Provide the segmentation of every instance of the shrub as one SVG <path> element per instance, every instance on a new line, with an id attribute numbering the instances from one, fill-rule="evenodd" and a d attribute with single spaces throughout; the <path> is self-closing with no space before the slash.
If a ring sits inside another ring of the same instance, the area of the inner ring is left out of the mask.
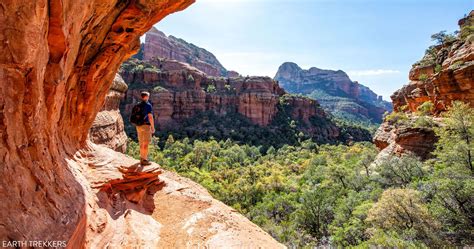
<path id="1" fill-rule="evenodd" d="M 432 35 L 431 34 L 431 39 L 437 43 L 437 45 L 442 45 L 447 43 L 452 42 L 456 40 L 456 34 L 454 33 L 451 34 L 446 32 L 447 31 L 441 31 Z"/>
<path id="2" fill-rule="evenodd" d="M 409 119 L 406 113 L 402 112 L 395 112 L 395 111 L 385 116 L 385 121 L 391 124 L 399 124 L 406 123 Z"/>
<path id="3" fill-rule="evenodd" d="M 443 67 L 439 64 L 438 63 L 435 67 L 435 73 L 437 73 L 441 72 L 442 68 Z"/>
<path id="4" fill-rule="evenodd" d="M 191 82 L 195 82 L 195 80 L 192 74 L 189 74 L 187 78 L 187 81 L 193 83 Z"/>
<path id="5" fill-rule="evenodd" d="M 431 128 L 436 125 L 431 117 L 427 116 L 420 116 L 415 120 L 414 125 L 414 127 L 417 128 Z"/>
<path id="6" fill-rule="evenodd" d="M 417 111 L 419 115 L 427 115 L 431 113 L 434 109 L 434 105 L 431 101 L 427 101 L 417 107 Z"/>
<path id="7" fill-rule="evenodd" d="M 386 189 L 383 193 L 378 202 L 369 210 L 366 222 L 372 224 L 375 229 L 382 229 L 386 231 L 393 231 L 401 235 L 406 240 L 416 240 L 424 242 L 425 244 L 436 245 L 439 243 L 436 232 L 439 227 L 439 223 L 433 218 L 418 191 L 410 189 Z"/>
<path id="8" fill-rule="evenodd" d="M 418 79 L 419 81 L 426 82 L 428 80 L 428 76 L 425 74 L 420 74 Z"/>
<path id="9" fill-rule="evenodd" d="M 405 105 L 400 106 L 399 109 L 400 112 L 403 112 L 408 110 L 408 105 L 405 104 Z"/>
<path id="10" fill-rule="evenodd" d="M 145 67 L 143 71 L 145 72 L 152 73 L 158 73 L 159 71 L 157 68 L 153 67 L 147 67 L 146 69 Z"/>
<path id="11" fill-rule="evenodd" d="M 206 89 L 207 94 L 208 93 L 212 93 L 216 92 L 216 87 L 214 85 L 210 84 L 209 84 Z"/>
<path id="12" fill-rule="evenodd" d="M 450 65 L 449 69 L 454 70 L 459 69 L 464 63 L 465 62 L 461 60 L 459 61 L 454 62 L 452 65 Z"/>

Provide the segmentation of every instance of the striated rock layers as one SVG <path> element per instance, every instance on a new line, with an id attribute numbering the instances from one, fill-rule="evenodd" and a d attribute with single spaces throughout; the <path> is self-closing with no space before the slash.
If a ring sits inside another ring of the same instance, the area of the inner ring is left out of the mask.
<path id="1" fill-rule="evenodd" d="M 433 46 L 428 49 L 426 55 L 418 62 L 414 64 L 409 74 L 410 82 L 397 91 L 391 96 L 395 111 L 405 105 L 408 107 L 407 111 L 415 112 L 418 106 L 427 101 L 431 101 L 435 106 L 435 114 L 444 111 L 449 104 L 454 100 L 461 100 L 474 106 L 474 35 L 472 26 L 474 26 L 474 11 L 471 11 L 469 16 L 460 20 L 459 22 L 461 30 L 459 37 L 439 45 Z"/>
<path id="2" fill-rule="evenodd" d="M 425 56 L 418 62 L 414 64 L 409 75 L 410 82 L 391 96 L 395 112 L 405 112 L 410 119 L 416 118 L 418 107 L 427 101 L 433 103 L 432 115 L 437 116 L 447 108 L 452 101 L 459 100 L 474 106 L 474 10 L 469 15 L 459 21 L 460 29 L 458 37 L 443 41 L 442 44 L 433 46 L 428 49 Z M 374 138 L 374 142 L 381 151 L 379 157 L 390 154 L 413 153 L 423 159 L 428 158 L 433 150 L 437 139 L 432 127 L 414 128 L 412 119 L 407 122 L 399 122 L 395 124 L 386 120 L 378 130 Z M 443 122 L 440 118 L 435 118 L 439 124 Z"/>
<path id="3" fill-rule="evenodd" d="M 310 118 L 317 117 L 327 120 L 327 116 L 316 101 L 308 98 L 286 96 L 286 92 L 280 87 L 277 82 L 268 77 L 236 77 L 232 78 L 212 77 L 189 65 L 173 60 L 158 59 L 146 62 L 135 60 L 130 60 L 123 65 L 121 73 L 124 79 L 129 85 L 129 90 L 125 99 L 124 115 L 127 116 L 138 99 L 141 91 L 147 90 L 152 93 L 150 98 L 159 129 L 165 129 L 179 126 L 200 112 L 211 111 L 219 115 L 224 115 L 230 113 L 238 113 L 249 119 L 253 123 L 262 126 L 269 126 L 277 114 L 282 95 L 286 97 L 287 103 L 291 108 L 290 114 L 292 118 L 298 120 L 307 125 L 306 131 L 331 141 L 337 140 L 339 133 L 338 128 L 328 120 L 330 125 L 324 127 L 316 127 L 310 123 Z"/>
<path id="4" fill-rule="evenodd" d="M 154 27 L 146 33 L 146 35 L 143 52 L 143 60 L 151 60 L 154 58 L 165 58 L 174 60 L 188 64 L 211 76 L 218 76 L 233 77 L 239 75 L 235 72 L 231 71 L 228 72 L 221 64 L 213 54 L 204 49 L 173 36 L 168 36 Z"/>
<path id="5" fill-rule="evenodd" d="M 194 0 L 102 1 L 83 0 L 71 1 L 27 1 L 5 0 L 0 4 L 0 151 L 0 200 L 0 241 L 67 241 L 69 248 L 135 247 L 146 248 L 160 247 L 164 248 L 183 247 L 188 240 L 191 247 L 197 244 L 209 247 L 216 247 L 224 244 L 229 247 L 281 247 L 270 236 L 223 204 L 209 197 L 202 188 L 187 180 L 163 171 L 161 179 L 168 186 L 152 195 L 157 184 L 137 186 L 147 188 L 146 194 L 137 199 L 127 199 L 127 193 L 116 193 L 108 194 L 92 187 L 119 179 L 131 179 L 131 172 L 118 170 L 127 167 L 132 171 L 136 162 L 113 150 L 87 142 L 88 132 L 104 103 L 116 72 L 122 61 L 137 51 L 139 44 L 139 37 L 155 23 L 171 13 L 186 8 Z"/>
<path id="6" fill-rule="evenodd" d="M 119 109 L 120 105 L 120 101 L 124 98 L 128 87 L 119 74 L 116 74 L 114 81 L 106 97 L 104 105 L 97 115 L 89 132 L 91 141 L 97 144 L 102 144 L 110 148 L 123 153 L 126 151 L 127 137 L 124 128 L 124 123 Z"/>
<path id="7" fill-rule="evenodd" d="M 413 124 L 417 117 L 413 117 L 407 122 L 403 123 L 383 122 L 375 134 L 374 138 L 374 142 L 377 147 L 381 151 L 378 156 L 379 159 L 392 155 L 400 155 L 409 153 L 413 154 L 422 159 L 427 159 L 430 157 L 430 153 L 435 149 L 435 144 L 438 140 L 432 128 L 428 127 L 415 127 Z"/>
<path id="8" fill-rule="evenodd" d="M 352 116 L 380 123 L 385 112 L 391 110 L 391 105 L 371 90 L 355 81 L 351 81 L 347 74 L 343 71 L 324 70 L 314 67 L 307 70 L 301 69 L 297 64 L 290 62 L 286 62 L 281 65 L 278 70 L 274 79 L 278 81 L 283 88 L 291 93 L 295 93 L 307 95 L 319 101 L 323 107 L 338 116 L 347 116 L 346 113 Z"/>

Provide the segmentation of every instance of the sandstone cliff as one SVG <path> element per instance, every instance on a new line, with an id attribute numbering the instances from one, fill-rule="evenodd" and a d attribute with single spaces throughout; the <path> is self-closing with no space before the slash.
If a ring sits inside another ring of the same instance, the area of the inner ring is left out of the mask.
<path id="1" fill-rule="evenodd" d="M 134 168 L 135 161 L 104 147 L 88 142 L 88 132 L 105 101 L 116 72 L 122 61 L 138 50 L 140 36 L 154 24 L 169 14 L 187 7 L 194 0 L 104 1 L 79 0 L 75 1 L 25 1 L 5 0 L 0 5 L 0 102 L 0 173 L 2 177 L 0 184 L 0 241 L 67 241 L 69 248 L 112 247 L 182 247 L 188 240 L 191 245 L 242 247 L 281 247 L 278 243 L 243 217 L 233 213 L 231 209 L 209 197 L 202 189 L 191 182 L 169 173 L 163 172 L 164 187 L 156 178 L 158 172 L 155 168 L 139 169 Z M 121 186 L 112 191 L 109 186 Z M 161 186 L 162 190 L 154 189 Z"/>
<path id="2" fill-rule="evenodd" d="M 89 132 L 91 141 L 97 144 L 103 144 L 110 148 L 123 153 L 126 151 L 127 139 L 124 129 L 124 123 L 119 109 L 120 105 L 120 101 L 124 98 L 128 87 L 119 74 L 117 74 L 107 95 L 104 105 L 97 115 Z"/>
<path id="3" fill-rule="evenodd" d="M 154 27 L 146 33 L 146 35 L 143 52 L 143 60 L 151 60 L 154 58 L 166 58 L 189 64 L 194 67 L 211 76 L 230 76 L 228 77 L 236 76 L 234 71 L 229 72 L 225 69 L 213 54 L 208 51 L 193 44 L 172 36 L 167 36 L 163 33 Z"/>
<path id="4" fill-rule="evenodd" d="M 406 104 L 408 108 L 407 111 L 415 112 L 418 106 L 427 101 L 431 101 L 435 106 L 435 113 L 443 112 L 453 100 L 461 100 L 474 106 L 474 86 L 473 82 L 474 76 L 474 37 L 472 29 L 474 18 L 474 11 L 471 11 L 469 16 L 459 21 L 461 31 L 458 38 L 430 47 L 424 57 L 418 62 L 414 64 L 409 74 L 409 78 L 410 82 L 397 91 L 391 96 L 395 111 Z"/>
<path id="5" fill-rule="evenodd" d="M 419 117 L 410 115 L 408 120 L 404 122 L 398 122 L 384 121 L 378 129 L 374 137 L 374 142 L 378 149 L 381 151 L 378 156 L 378 160 L 391 155 L 398 155 L 410 153 L 422 159 L 427 159 L 430 157 L 430 153 L 435 149 L 435 144 L 438 140 L 432 128 L 437 124 L 435 122 L 432 127 L 418 127 L 414 124 Z"/>
<path id="6" fill-rule="evenodd" d="M 178 127 L 185 128 L 186 121 L 203 112 L 211 111 L 221 116 L 233 113 L 241 115 L 254 124 L 265 127 L 272 126 L 275 118 L 279 113 L 279 107 L 286 93 L 275 81 L 268 77 L 239 77 L 227 78 L 210 76 L 191 66 L 174 60 L 162 59 L 157 59 L 148 61 L 130 60 L 122 66 L 121 74 L 129 86 L 129 90 L 124 101 L 123 115 L 128 116 L 133 106 L 139 99 L 140 91 L 147 90 L 151 92 L 150 100 L 153 104 L 154 113 L 160 130 L 165 130 Z M 301 97 L 287 96 L 285 100 L 288 107 L 288 117 L 298 121 L 305 126 L 304 131 L 311 135 L 325 141 L 336 141 L 339 137 L 339 130 L 328 118 L 326 114 L 315 100 Z M 318 126 L 311 122 L 315 117 L 325 121 Z"/>
<path id="7" fill-rule="evenodd" d="M 378 123 L 382 122 L 382 117 L 385 112 L 391 110 L 391 105 L 368 88 L 350 79 L 346 73 L 342 71 L 325 70 L 314 67 L 307 70 L 301 69 L 296 63 L 286 62 L 280 66 L 276 74 L 275 78 L 283 88 L 291 93 L 297 93 L 307 95 L 318 100 L 324 108 L 338 116 L 371 121 Z"/>
<path id="8" fill-rule="evenodd" d="M 433 130 L 433 125 L 442 123 L 442 119 L 436 117 L 448 107 L 452 101 L 459 100 L 474 106 L 474 10 L 469 15 L 459 21 L 460 31 L 457 37 L 453 37 L 429 48 L 423 58 L 418 62 L 414 64 L 409 74 L 410 82 L 391 96 L 395 112 L 405 113 L 408 118 L 406 122 L 394 122 L 386 120 L 377 131 L 374 138 L 374 142 L 381 151 L 379 157 L 391 154 L 412 153 L 424 159 L 428 158 L 433 150 L 437 139 Z M 430 101 L 433 106 L 431 113 L 435 118 L 435 123 L 429 127 L 418 128 L 413 125 L 415 120 L 419 115 L 418 110 L 421 105 Z"/>

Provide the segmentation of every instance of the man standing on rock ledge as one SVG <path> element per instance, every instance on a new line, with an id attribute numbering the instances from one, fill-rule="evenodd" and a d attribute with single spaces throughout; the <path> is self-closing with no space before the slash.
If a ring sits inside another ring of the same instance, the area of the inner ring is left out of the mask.
<path id="1" fill-rule="evenodd" d="M 151 164 L 148 159 L 148 148 L 151 141 L 152 135 L 155 131 L 154 125 L 154 121 L 152 113 L 152 106 L 149 100 L 150 92 L 141 92 L 141 97 L 142 101 L 135 106 L 132 111 L 132 115 L 130 119 L 132 123 L 136 125 L 136 127 L 140 149 L 140 165 L 149 165 Z"/>

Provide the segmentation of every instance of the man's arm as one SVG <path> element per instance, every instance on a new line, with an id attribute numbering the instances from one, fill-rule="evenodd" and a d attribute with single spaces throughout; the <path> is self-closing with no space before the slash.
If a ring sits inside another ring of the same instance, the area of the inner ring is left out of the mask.
<path id="1" fill-rule="evenodd" d="M 151 127 L 151 129 L 152 135 L 155 131 L 155 129 L 153 116 L 150 112 L 148 115 L 148 117 Z"/>

